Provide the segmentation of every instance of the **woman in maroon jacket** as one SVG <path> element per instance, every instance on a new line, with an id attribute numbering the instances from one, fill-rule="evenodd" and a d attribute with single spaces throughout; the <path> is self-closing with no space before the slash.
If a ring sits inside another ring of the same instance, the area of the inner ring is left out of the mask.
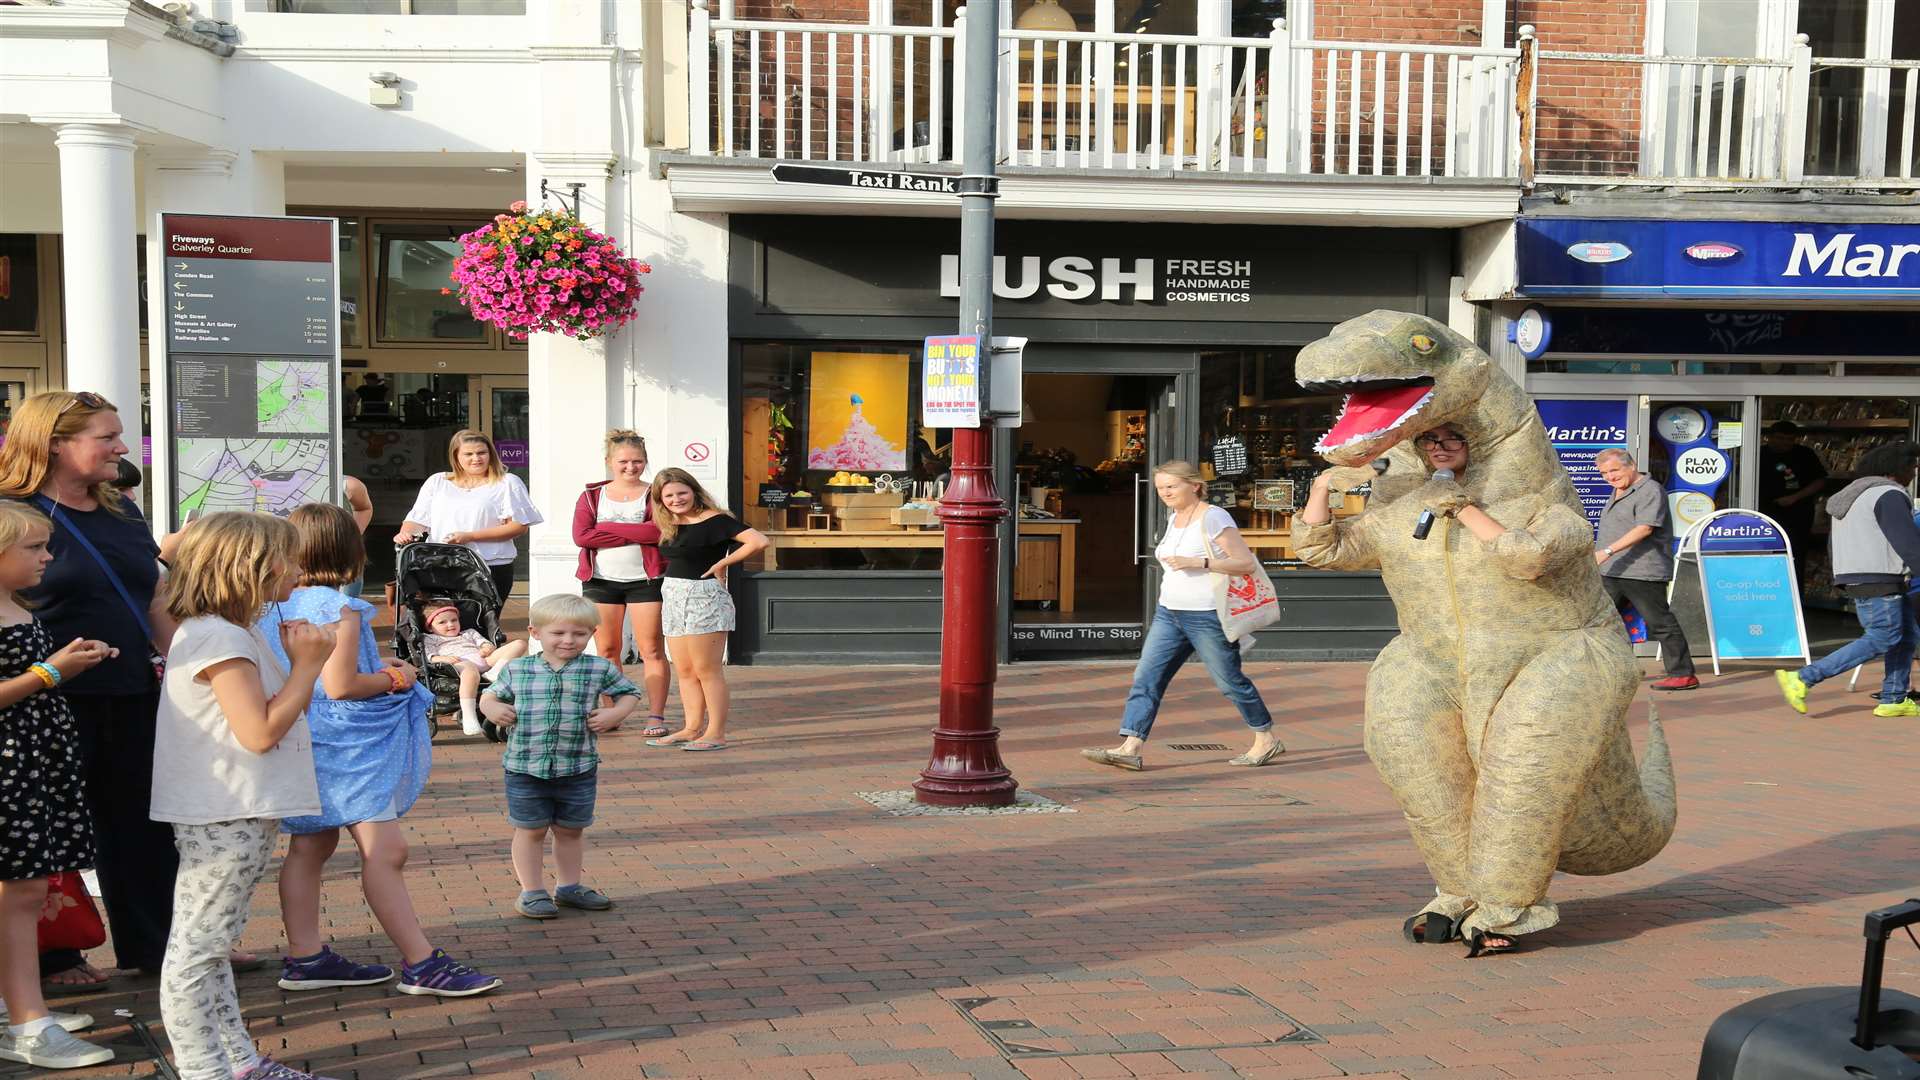
<path id="1" fill-rule="evenodd" d="M 623 623 L 630 618 L 637 652 L 644 666 L 644 683 L 649 709 L 648 723 L 641 734 L 651 738 L 669 734 L 663 713 L 671 676 L 663 646 L 661 588 L 664 563 L 658 549 L 660 530 L 652 521 L 652 487 L 643 478 L 649 464 L 644 439 L 633 430 L 615 429 L 606 436 L 606 462 L 613 479 L 589 484 L 577 502 L 573 522 L 573 539 L 581 550 L 576 576 L 584 583 L 582 593 L 599 608 L 596 648 L 601 656 L 622 663 Z"/>

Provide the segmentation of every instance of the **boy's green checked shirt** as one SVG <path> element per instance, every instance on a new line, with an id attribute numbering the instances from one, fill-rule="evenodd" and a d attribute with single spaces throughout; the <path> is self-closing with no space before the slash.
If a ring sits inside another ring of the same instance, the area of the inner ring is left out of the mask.
<path id="1" fill-rule="evenodd" d="M 615 664 L 601 657 L 582 654 L 556 671 L 543 656 L 520 657 L 508 664 L 485 692 L 516 709 L 516 722 L 509 730 L 503 761 L 506 770 L 544 779 L 574 776 L 598 766 L 596 734 L 587 727 L 586 717 L 599 706 L 600 695 L 639 696 L 640 691 Z"/>

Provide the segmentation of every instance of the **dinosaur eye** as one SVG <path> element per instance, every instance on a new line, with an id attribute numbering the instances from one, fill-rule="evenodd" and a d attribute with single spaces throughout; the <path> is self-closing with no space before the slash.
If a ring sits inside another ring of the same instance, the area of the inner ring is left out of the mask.
<path id="1" fill-rule="evenodd" d="M 1410 343 L 1415 351 L 1422 354 L 1427 354 L 1433 351 L 1436 344 L 1432 337 L 1421 334 L 1415 334 L 1410 337 Z"/>

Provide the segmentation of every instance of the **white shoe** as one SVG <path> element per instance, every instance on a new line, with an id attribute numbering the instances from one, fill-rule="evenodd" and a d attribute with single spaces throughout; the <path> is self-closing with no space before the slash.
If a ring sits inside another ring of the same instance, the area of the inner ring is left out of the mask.
<path id="1" fill-rule="evenodd" d="M 60 1027 L 69 1032 L 79 1032 L 94 1025 L 95 1019 L 90 1014 L 73 1012 L 48 1011 L 50 1015 Z M 9 1011 L 4 1002 L 0 1002 L 0 1027 L 11 1023 Z"/>
<path id="2" fill-rule="evenodd" d="M 463 700 L 461 704 L 462 724 L 463 733 L 468 736 L 475 736 L 483 734 L 477 707 L 477 702 L 473 700 Z"/>
<path id="3" fill-rule="evenodd" d="M 112 1061 L 115 1055 L 113 1050 L 82 1041 L 56 1024 L 32 1036 L 14 1036 L 8 1033 L 0 1033 L 0 1060 L 16 1061 L 43 1068 L 56 1069 L 78 1068 Z"/>
<path id="4" fill-rule="evenodd" d="M 478 719 L 463 717 L 462 722 L 462 730 L 464 735 L 471 736 L 478 736 L 483 734 L 483 730 Z"/>

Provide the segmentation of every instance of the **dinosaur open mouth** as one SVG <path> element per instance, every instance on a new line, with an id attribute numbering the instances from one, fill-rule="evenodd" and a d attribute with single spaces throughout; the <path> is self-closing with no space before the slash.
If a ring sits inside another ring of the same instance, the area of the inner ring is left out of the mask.
<path id="1" fill-rule="evenodd" d="M 1309 390 L 1331 390 L 1346 393 L 1342 409 L 1333 426 L 1316 444 L 1316 449 L 1323 452 L 1379 437 L 1401 427 L 1432 399 L 1434 380 L 1431 375 L 1411 378 L 1369 379 L 1307 384 Z"/>

